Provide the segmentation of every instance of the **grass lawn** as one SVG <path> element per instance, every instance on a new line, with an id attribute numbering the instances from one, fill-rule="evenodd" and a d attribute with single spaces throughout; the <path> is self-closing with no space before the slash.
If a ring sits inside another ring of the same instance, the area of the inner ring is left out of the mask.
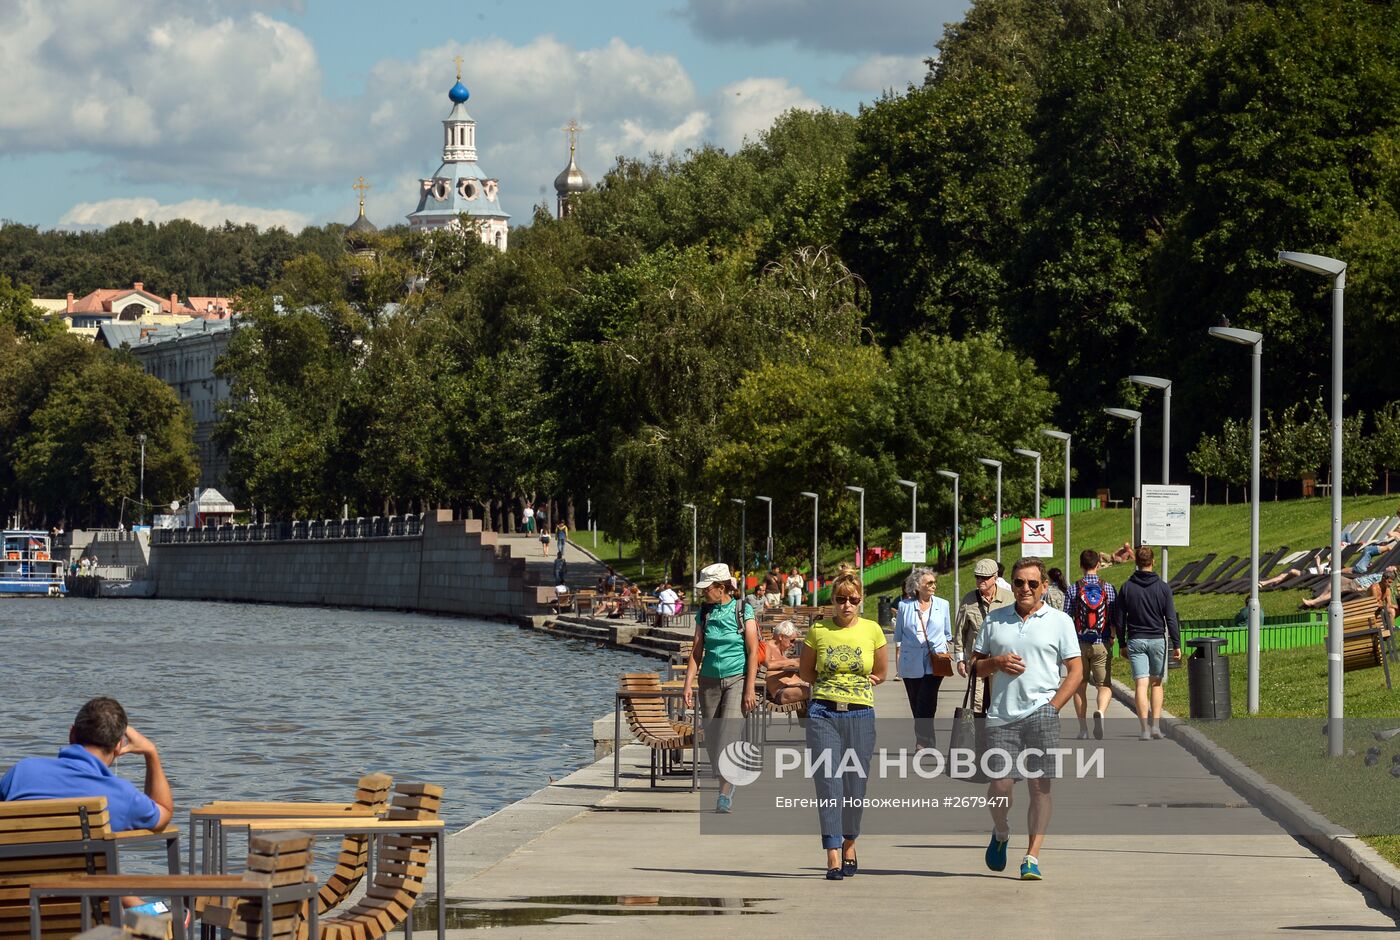
<path id="1" fill-rule="evenodd" d="M 1400 681 L 1395 691 L 1387 691 L 1381 669 L 1360 670 L 1344 674 L 1345 746 L 1353 754 L 1332 760 L 1325 755 L 1326 739 L 1322 732 L 1326 714 L 1327 663 L 1323 646 L 1261 653 L 1259 716 L 1247 716 L 1247 684 L 1245 656 L 1230 656 L 1233 719 L 1222 722 L 1195 722 L 1191 724 L 1253 769 L 1288 790 L 1328 818 L 1354 832 L 1394 864 L 1400 865 L 1400 779 L 1388 773 L 1394 759 L 1400 756 L 1400 737 L 1377 743 L 1370 732 L 1400 726 Z M 1185 670 L 1174 673 L 1166 688 L 1165 708 L 1183 718 L 1189 711 Z M 1379 762 L 1369 768 L 1363 761 L 1370 747 L 1380 748 Z"/>

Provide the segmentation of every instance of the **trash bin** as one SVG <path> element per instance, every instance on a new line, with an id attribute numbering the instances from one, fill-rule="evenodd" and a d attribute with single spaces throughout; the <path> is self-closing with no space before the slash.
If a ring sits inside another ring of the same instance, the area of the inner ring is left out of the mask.
<path id="1" fill-rule="evenodd" d="M 1231 705 L 1229 663 L 1228 657 L 1220 652 L 1227 640 L 1217 637 L 1202 637 L 1188 640 L 1185 645 L 1196 650 L 1188 659 L 1189 717 L 1193 720 L 1211 721 L 1229 719 L 1231 715 Z"/>
<path id="2" fill-rule="evenodd" d="M 878 603 L 877 614 L 878 625 L 886 629 L 893 627 L 893 611 L 895 599 L 893 595 L 880 596 Z"/>

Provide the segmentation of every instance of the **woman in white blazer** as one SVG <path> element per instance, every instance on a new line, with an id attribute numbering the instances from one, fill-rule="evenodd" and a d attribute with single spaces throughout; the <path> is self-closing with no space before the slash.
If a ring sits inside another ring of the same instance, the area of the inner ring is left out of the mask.
<path id="1" fill-rule="evenodd" d="M 899 604 L 896 615 L 895 636 L 898 673 L 904 683 L 915 725 L 916 747 L 921 748 L 936 748 L 934 720 L 942 677 L 933 675 L 930 652 L 947 652 L 950 648 L 952 633 L 949 602 L 936 596 L 936 574 L 931 568 L 917 567 L 911 573 L 905 584 L 907 594 L 913 595 Z"/>

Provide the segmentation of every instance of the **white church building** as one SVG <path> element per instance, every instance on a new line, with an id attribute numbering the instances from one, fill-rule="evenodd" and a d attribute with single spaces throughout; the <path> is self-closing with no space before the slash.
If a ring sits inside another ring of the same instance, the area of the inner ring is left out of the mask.
<path id="1" fill-rule="evenodd" d="M 471 94 L 461 81 L 459 60 L 457 81 L 447 94 L 454 107 L 443 122 L 444 132 L 442 163 L 430 178 L 421 179 L 419 201 L 416 210 L 407 216 L 412 231 L 422 231 L 462 227 L 460 217 L 465 216 L 476 228 L 483 242 L 503 251 L 507 249 L 509 216 L 499 203 L 499 181 L 486 175 L 477 162 L 476 123 L 464 107 Z"/>

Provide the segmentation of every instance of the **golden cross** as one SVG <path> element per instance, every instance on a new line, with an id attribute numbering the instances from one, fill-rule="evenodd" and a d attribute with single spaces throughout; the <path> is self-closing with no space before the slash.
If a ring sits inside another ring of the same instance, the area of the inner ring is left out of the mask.
<path id="1" fill-rule="evenodd" d="M 462 56 L 459 55 L 453 58 L 456 64 L 456 77 L 459 82 L 461 78 L 461 68 L 463 60 Z"/>
<path id="2" fill-rule="evenodd" d="M 568 133 L 570 144 L 571 155 L 575 151 L 578 132 L 581 130 L 581 126 L 572 118 L 569 122 L 563 129 Z"/>
<path id="3" fill-rule="evenodd" d="M 360 176 L 352 187 L 359 192 L 359 209 L 360 215 L 364 214 L 365 197 L 364 193 L 373 187 L 365 181 L 364 176 Z"/>

